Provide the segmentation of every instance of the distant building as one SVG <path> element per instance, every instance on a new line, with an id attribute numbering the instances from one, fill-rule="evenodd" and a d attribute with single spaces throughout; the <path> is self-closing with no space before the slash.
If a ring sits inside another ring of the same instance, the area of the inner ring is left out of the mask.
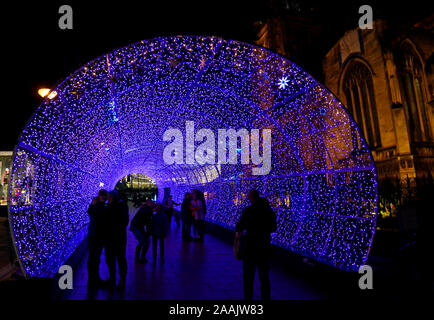
<path id="1" fill-rule="evenodd" d="M 429 171 L 434 177 L 434 78 L 433 53 L 434 49 L 433 24 L 433 15 L 421 20 L 420 15 L 399 18 L 390 16 L 375 21 L 373 30 L 349 29 L 352 21 L 357 21 L 358 16 L 341 17 L 342 26 L 335 24 L 333 12 L 327 11 L 327 2 L 288 0 L 269 0 L 269 9 L 262 20 L 255 23 L 257 34 L 256 44 L 270 49 L 286 57 L 300 66 L 326 85 L 342 102 L 349 110 L 358 124 L 370 147 L 377 166 L 379 180 L 391 179 L 396 180 L 423 178 L 427 176 Z M 357 13 L 358 8 L 349 6 L 346 11 L 350 15 Z M 382 11 L 387 12 L 387 7 L 377 6 L 376 14 Z"/>
<path id="2" fill-rule="evenodd" d="M 434 177 L 434 75 L 433 56 L 434 48 L 433 25 L 433 15 L 409 28 L 388 28 L 387 22 L 383 20 L 375 21 L 373 30 L 348 30 L 326 55 L 323 61 L 323 68 L 325 85 L 342 101 L 357 122 L 369 145 L 376 163 L 379 180 L 390 179 L 425 178 L 429 173 Z"/>
<path id="3" fill-rule="evenodd" d="M 0 151 L 0 205 L 7 205 L 7 196 L 8 188 L 10 180 L 10 175 L 12 162 L 13 152 L 11 151 Z"/>
<path id="4" fill-rule="evenodd" d="M 312 5 L 309 0 L 308 2 L 292 0 L 269 0 L 270 12 L 267 17 L 254 23 L 257 34 L 257 39 L 256 44 L 274 51 L 300 66 L 315 77 L 319 77 L 322 71 L 321 60 L 325 52 L 329 38 L 323 36 L 324 23 L 314 18 L 314 14 L 322 8 L 317 5 Z"/>
<path id="5" fill-rule="evenodd" d="M 127 194 L 130 200 L 135 200 L 136 203 L 140 197 L 141 200 L 145 199 L 149 199 L 156 200 L 158 193 L 158 188 L 154 180 L 146 175 L 140 174 L 131 174 L 122 178 L 116 185 L 116 189 L 121 192 Z"/>
<path id="6" fill-rule="evenodd" d="M 8 188 L 10 181 L 10 175 L 13 155 L 13 151 L 0 151 L 0 281 L 8 279 L 16 270 L 15 263 L 14 264 L 15 258 L 9 230 L 9 224 L 7 214 L 7 208 L 6 208 L 8 196 Z"/>

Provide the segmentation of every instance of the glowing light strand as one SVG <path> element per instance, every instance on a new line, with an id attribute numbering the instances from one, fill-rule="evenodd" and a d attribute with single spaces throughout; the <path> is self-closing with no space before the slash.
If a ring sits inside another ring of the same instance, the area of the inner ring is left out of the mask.
<path id="1" fill-rule="evenodd" d="M 158 38 L 133 44 L 96 59 L 68 77 L 54 89 L 57 95 L 43 102 L 24 129 L 15 152 L 9 192 L 10 200 L 9 212 L 16 246 L 22 266 L 28 277 L 53 275 L 85 236 L 88 220 L 86 208 L 100 187 L 113 188 L 118 180 L 130 173 L 142 173 L 154 179 L 159 188 L 170 187 L 175 198 L 179 201 L 185 191 L 196 187 L 207 193 L 208 221 L 233 229 L 246 200 L 247 191 L 254 187 L 268 198 L 278 217 L 278 231 L 272 236 L 274 244 L 345 270 L 355 270 L 366 261 L 374 233 L 377 210 L 377 184 L 375 167 L 364 138 L 346 110 L 332 94 L 297 66 L 276 54 L 248 44 L 211 37 L 180 36 Z M 252 176 L 248 165 L 217 165 L 202 167 L 195 165 L 166 165 L 163 161 L 162 133 L 168 127 L 183 128 L 186 121 L 194 121 L 200 128 L 272 128 L 272 169 L 268 176 Z"/>

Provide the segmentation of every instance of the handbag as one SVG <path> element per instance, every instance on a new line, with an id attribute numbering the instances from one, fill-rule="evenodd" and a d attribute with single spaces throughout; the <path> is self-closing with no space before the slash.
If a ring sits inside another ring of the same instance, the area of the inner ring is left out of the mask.
<path id="1" fill-rule="evenodd" d="M 233 248 L 234 256 L 236 260 L 241 260 L 244 258 L 245 252 L 245 236 L 242 232 L 235 237 Z"/>

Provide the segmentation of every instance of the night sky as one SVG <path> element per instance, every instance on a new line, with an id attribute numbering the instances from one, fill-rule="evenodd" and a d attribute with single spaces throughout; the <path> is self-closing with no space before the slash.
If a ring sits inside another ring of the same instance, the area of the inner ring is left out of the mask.
<path id="1" fill-rule="evenodd" d="M 2 89 L 4 97 L 0 107 L 0 150 L 13 150 L 19 136 L 30 117 L 42 100 L 37 94 L 37 89 L 43 86 L 53 88 L 70 73 L 89 61 L 116 48 L 141 40 L 158 36 L 184 34 L 215 35 L 220 37 L 253 43 L 256 38 L 253 22 L 265 19 L 272 14 L 267 1 L 245 0 L 159 1 L 76 1 L 65 0 L 63 1 L 39 1 L 29 4 L 17 1 L 9 4 L 2 4 L 1 36 L 3 85 Z M 347 29 L 356 27 L 359 15 L 357 9 L 362 4 L 370 4 L 374 11 L 374 18 L 381 17 L 392 18 L 396 21 L 410 20 L 419 15 L 424 15 L 429 7 L 421 1 L 411 1 L 412 5 L 400 6 L 398 2 L 346 1 L 321 1 L 301 1 L 317 9 L 311 14 L 314 19 L 324 25 L 324 33 L 328 35 L 329 45 L 331 47 Z M 74 17 L 74 30 L 60 30 L 58 26 L 58 9 L 63 4 L 72 5 Z M 329 48 L 324 48 L 325 53 Z"/>

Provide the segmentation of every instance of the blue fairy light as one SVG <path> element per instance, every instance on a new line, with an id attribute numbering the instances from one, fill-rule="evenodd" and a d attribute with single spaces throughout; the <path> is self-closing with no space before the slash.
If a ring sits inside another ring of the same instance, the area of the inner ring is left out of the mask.
<path id="1" fill-rule="evenodd" d="M 246 203 L 246 192 L 254 187 L 270 201 L 278 217 L 278 229 L 272 240 L 274 244 L 344 270 L 355 270 L 366 261 L 374 234 L 377 211 L 377 180 L 375 166 L 364 138 L 344 106 L 325 88 L 300 68 L 283 57 L 262 48 L 236 41 L 228 41 L 217 37 L 177 36 L 146 40 L 118 49 L 92 61 L 69 76 L 55 88 L 57 98 L 44 100 L 21 134 L 14 157 L 9 194 L 11 224 L 19 259 L 27 276 L 52 276 L 85 237 L 88 222 L 87 207 L 101 187 L 112 189 L 120 179 L 131 173 L 142 173 L 154 179 L 159 188 L 170 187 L 174 198 L 180 200 L 184 192 L 196 188 L 207 192 L 207 221 L 232 229 Z M 163 132 L 169 128 L 185 128 L 186 121 L 194 121 L 198 128 L 272 129 L 272 168 L 267 176 L 252 176 L 250 165 L 166 165 L 163 160 Z"/>

